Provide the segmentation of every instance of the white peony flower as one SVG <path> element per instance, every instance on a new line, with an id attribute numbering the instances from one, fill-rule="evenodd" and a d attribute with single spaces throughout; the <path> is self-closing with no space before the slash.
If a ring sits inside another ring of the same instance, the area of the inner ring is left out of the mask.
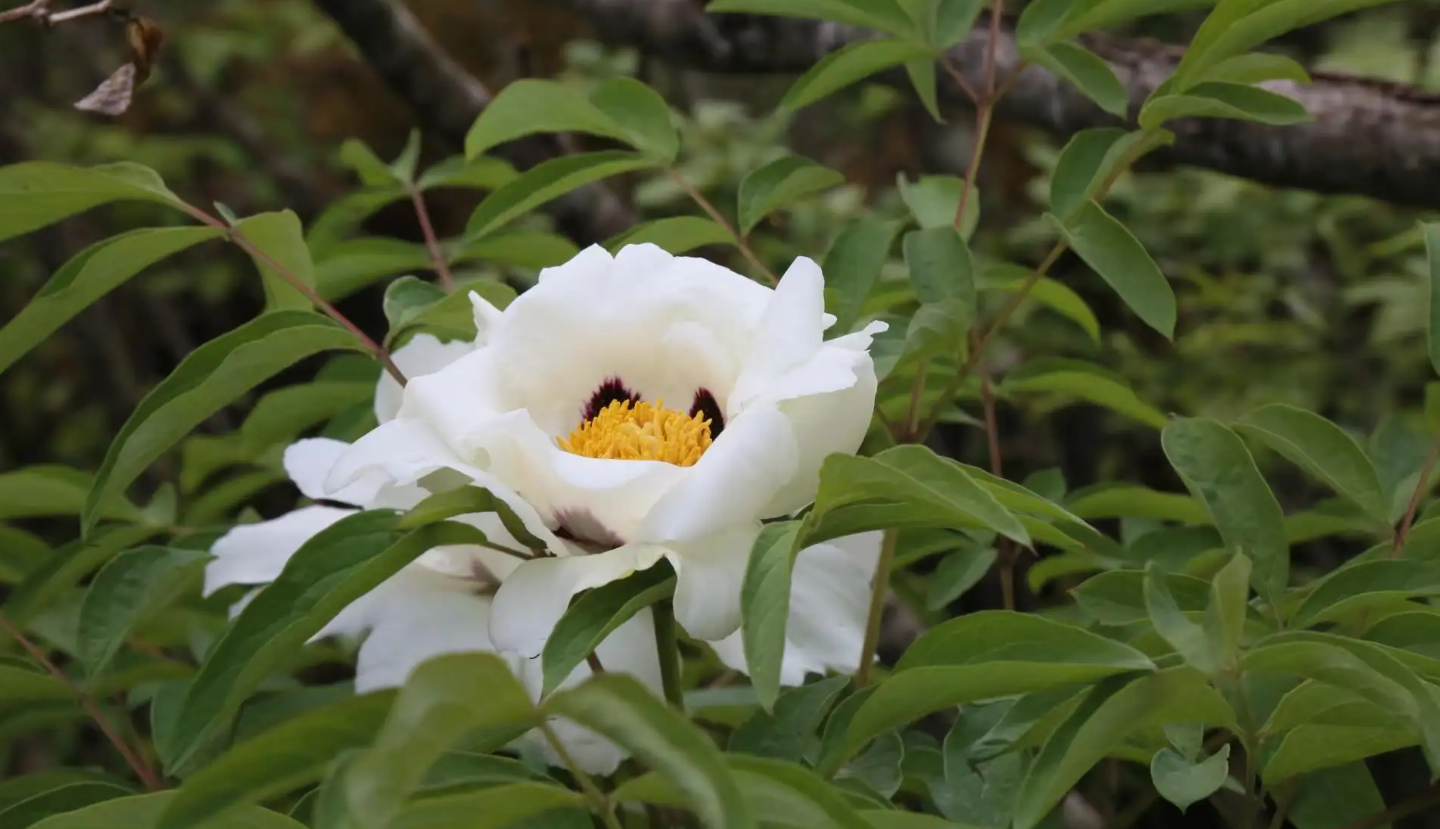
<path id="1" fill-rule="evenodd" d="M 652 244 L 626 247 L 615 257 L 596 246 L 541 274 L 539 284 L 501 312 L 473 294 L 478 334 L 475 350 L 431 374 L 412 378 L 404 389 L 397 415 L 344 451 L 321 487 L 332 498 L 351 491 L 438 484 L 442 476 L 483 486 L 510 503 L 548 548 L 549 556 L 526 561 L 506 576 L 495 598 L 489 633 L 501 650 L 536 657 L 574 594 L 669 560 L 679 577 L 674 599 L 676 618 L 692 636 L 723 641 L 738 628 L 740 582 L 762 520 L 791 515 L 814 498 L 821 461 L 830 453 L 856 451 L 871 421 L 877 382 L 867 348 L 884 323 L 825 342 L 824 283 L 818 266 L 798 258 L 773 291 L 706 260 L 672 256 Z M 803 584 L 831 547 L 802 554 L 796 605 L 822 613 L 791 622 L 796 646 L 818 648 L 793 662 L 792 672 L 844 664 L 835 654 L 851 640 L 828 623 L 839 611 Z M 867 590 L 874 557 L 853 582 Z M 857 587 L 840 589 L 848 612 Z"/>
<path id="2" fill-rule="evenodd" d="M 439 655 L 460 652 L 494 652 L 489 627 L 493 590 L 521 563 L 519 558 L 475 545 L 432 549 L 341 612 L 316 637 L 364 635 L 357 656 L 355 686 L 358 693 L 402 685 L 417 665 Z M 231 584 L 262 585 L 274 580 L 294 553 L 314 535 L 360 509 L 410 509 L 430 493 L 416 485 L 397 485 L 372 477 L 327 496 L 319 486 L 348 444 L 328 439 L 308 439 L 290 446 L 283 457 L 287 473 L 306 496 L 351 504 L 356 510 L 321 505 L 302 508 L 270 521 L 235 527 L 215 542 L 205 574 L 205 596 Z M 606 669 L 635 675 L 654 689 L 661 686 L 652 618 L 647 610 L 618 628 L 597 648 L 596 655 Z M 603 737 L 561 720 L 553 725 L 570 754 L 590 773 L 610 774 L 626 755 Z M 407 378 L 436 371 L 474 349 L 467 343 L 445 343 L 421 334 L 392 356 Z M 400 386 L 386 374 L 381 377 L 375 399 L 377 421 L 391 421 L 400 405 Z M 498 545 L 521 548 L 493 513 L 458 518 L 475 526 Z M 508 661 L 536 699 L 541 689 L 540 662 L 511 656 Z M 582 665 L 563 684 L 569 687 L 590 676 L 590 667 Z M 559 763 L 547 743 L 544 748 L 551 761 Z"/>

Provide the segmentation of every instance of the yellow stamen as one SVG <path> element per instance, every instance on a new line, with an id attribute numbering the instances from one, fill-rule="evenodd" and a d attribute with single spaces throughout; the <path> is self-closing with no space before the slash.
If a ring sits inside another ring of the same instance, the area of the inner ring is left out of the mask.
<path id="1" fill-rule="evenodd" d="M 663 401 L 634 403 L 627 400 L 613 402 L 575 429 L 567 439 L 562 438 L 557 441 L 562 449 L 578 455 L 602 459 L 662 461 L 680 466 L 693 466 L 712 443 L 710 421 L 700 413 L 693 415 L 664 407 Z"/>

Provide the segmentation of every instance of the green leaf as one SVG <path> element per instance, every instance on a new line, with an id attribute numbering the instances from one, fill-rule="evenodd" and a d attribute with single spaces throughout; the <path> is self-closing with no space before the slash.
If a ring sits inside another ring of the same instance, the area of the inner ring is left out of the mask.
<path id="1" fill-rule="evenodd" d="M 1058 38 L 1067 38 L 1085 32 L 1117 25 L 1141 17 L 1170 13 L 1214 5 L 1215 0 L 1093 0 L 1089 2 L 1073 4 L 1072 9 L 1064 18 L 1063 23 L 1051 36 Z"/>
<path id="2" fill-rule="evenodd" d="M 101 528 L 87 540 L 76 540 L 64 546 L 32 570 L 10 594 L 3 606 L 4 613 L 12 622 L 23 623 L 48 608 L 87 575 L 122 550 L 141 543 L 161 533 L 164 528 L 145 526 L 138 527 L 113 526 Z"/>
<path id="3" fill-rule="evenodd" d="M 603 244 L 613 255 L 626 245 L 653 243 L 670 253 L 680 255 L 706 245 L 733 244 L 735 240 L 727 229 L 712 219 L 698 216 L 679 216 L 659 219 L 639 224 L 619 234 Z"/>
<path id="4" fill-rule="evenodd" d="M 568 155 L 547 160 L 525 171 L 512 181 L 491 192 L 472 214 L 467 224 L 465 238 L 469 242 L 489 234 L 515 218 L 581 186 L 622 173 L 654 167 L 656 161 L 640 154 L 624 151 L 601 151 Z"/>
<path id="5" fill-rule="evenodd" d="M 976 297 L 974 274 L 975 266 L 969 247 L 961 236 L 948 226 L 944 226 L 908 232 L 903 239 L 904 255 L 916 296 L 924 304 L 950 299 L 960 299 L 972 319 L 975 313 Z"/>
<path id="6" fill-rule="evenodd" d="M 31 829 L 118 829 L 122 827 L 150 827 L 177 795 L 174 790 L 156 793 L 111 799 L 78 810 L 52 816 L 33 825 Z M 206 824 L 204 829 L 304 829 L 303 825 L 284 815 L 258 807 L 247 807 Z"/>
<path id="7" fill-rule="evenodd" d="M 869 825 L 853 809 L 839 790 L 801 766 L 762 758 L 728 755 L 724 757 L 740 790 L 754 813 L 765 815 L 765 825 L 803 827 L 814 829 L 866 829 Z M 623 802 L 641 802 L 677 808 L 685 807 L 684 796 L 665 779 L 655 774 L 649 774 L 626 782 L 615 791 L 614 798 Z"/>
<path id="8" fill-rule="evenodd" d="M 395 332 L 402 330 L 417 318 L 438 303 L 443 301 L 449 296 L 443 289 L 436 285 L 413 276 L 403 276 L 386 285 L 382 307 L 393 337 Z"/>
<path id="9" fill-rule="evenodd" d="M 390 238 L 368 237 L 335 243 L 324 249 L 315 259 L 315 284 L 317 292 L 326 300 L 332 302 L 338 301 L 383 278 L 410 271 L 424 271 L 434 266 L 428 252 L 422 245 Z"/>
<path id="10" fill-rule="evenodd" d="M 1029 47 L 1041 44 L 1051 39 L 1053 34 L 1076 4 L 1073 0 L 1034 0 L 1024 6 L 1016 25 L 1016 38 L 1019 43 Z"/>
<path id="11" fill-rule="evenodd" d="M 1127 305 L 1148 325 L 1167 337 L 1173 339 L 1177 312 L 1174 295 L 1164 275 L 1139 242 L 1127 229 L 1092 200 L 1079 207 L 1067 223 L 1047 214 L 1047 218 L 1064 237 L 1078 256 L 1110 285 Z"/>
<path id="12" fill-rule="evenodd" d="M 362 184 L 368 187 L 378 187 L 401 183 L 390 166 L 385 163 L 366 143 L 356 138 L 349 138 L 342 143 L 337 156 L 340 164 L 354 172 Z M 419 135 L 412 131 L 412 137 Z"/>
<path id="13" fill-rule="evenodd" d="M 874 829 L 977 829 L 971 825 L 952 822 L 930 814 L 906 812 L 891 809 L 879 810 L 860 810 L 859 815 Z"/>
<path id="14" fill-rule="evenodd" d="M 92 167 L 80 167 L 50 162 L 34 161 L 0 167 L 0 228 L 0 241 L 24 234 L 100 205 L 122 200 L 136 200 L 158 203 L 181 209 L 183 202 L 168 190 L 156 172 L 143 166 L 126 162 Z"/>
<path id="15" fill-rule="evenodd" d="M 1348 497 L 1383 524 L 1387 522 L 1388 506 L 1374 466 L 1357 441 L 1342 429 L 1317 414 L 1285 404 L 1270 404 L 1255 410 L 1237 422 L 1236 427 L 1242 434 L 1255 438 L 1325 483 L 1338 493 Z"/>
<path id="16" fill-rule="evenodd" d="M 668 106 L 661 95 L 644 83 L 632 78 L 621 77 L 607 80 L 597 85 L 591 95 L 590 102 L 622 129 L 625 141 L 649 156 L 665 163 L 673 161 L 678 153 L 679 137 Z"/>
<path id="17" fill-rule="evenodd" d="M 20 704 L 40 701 L 59 700 L 72 701 L 75 693 L 60 680 L 51 675 L 29 667 L 20 667 L 0 662 L 0 701 L 7 708 Z"/>
<path id="18" fill-rule="evenodd" d="M 1051 178 L 1050 192 L 1051 212 L 1064 221 L 1069 221 L 1078 209 L 1097 196 L 1104 185 L 1116 176 L 1120 163 L 1128 157 L 1138 143 L 1158 140 L 1150 133 L 1139 131 L 1131 132 L 1118 128 L 1093 128 L 1076 133 L 1063 148 Z"/>
<path id="19" fill-rule="evenodd" d="M 1310 627 L 1323 622 L 1339 620 L 1358 611 L 1416 597 L 1440 595 L 1440 567 L 1421 562 L 1402 560 L 1378 560 L 1353 565 L 1334 571 L 1315 584 L 1292 618 L 1292 624 L 1301 627 Z"/>
<path id="20" fill-rule="evenodd" d="M 0 813 L 14 805 L 50 791 L 77 783 L 118 783 L 104 773 L 71 768 L 56 768 L 50 770 L 10 777 L 0 783 Z"/>
<path id="21" fill-rule="evenodd" d="M 928 112 L 937 123 L 945 123 L 940 109 L 937 94 L 936 61 L 933 55 L 905 61 L 905 70 L 913 88 Z"/>
<path id="22" fill-rule="evenodd" d="M 1049 70 L 1064 79 L 1106 111 L 1120 118 L 1126 118 L 1129 101 L 1128 91 L 1105 60 L 1075 43 L 1066 42 L 1053 42 L 1041 46 L 1021 47 L 1022 56 Z"/>
<path id="23" fill-rule="evenodd" d="M 1225 82 L 1206 82 L 1187 89 L 1185 93 L 1151 98 L 1142 109 L 1138 121 L 1142 127 L 1152 130 L 1170 121 L 1183 118 L 1226 118 L 1253 121 L 1275 126 L 1283 126 L 1306 122 L 1313 119 L 1301 103 L 1290 97 L 1245 84 Z"/>
<path id="24" fill-rule="evenodd" d="M 402 535 L 395 512 L 379 511 L 350 515 L 312 537 L 289 559 L 280 575 L 249 602 L 212 646 L 181 707 L 174 730 L 184 744 L 161 748 L 170 769 L 184 769 L 206 739 L 215 733 L 276 665 L 321 630 L 335 615 L 432 547 L 475 542 L 479 532 L 466 524 L 447 523 L 430 524 Z"/>
<path id="25" fill-rule="evenodd" d="M 938 710 L 958 704 L 1088 682 L 1125 672 L 1153 670 L 1153 663 L 1138 650 L 1073 626 L 1037 616 L 996 611 L 981 611 L 948 621 L 923 634 L 903 655 L 892 676 L 880 683 L 855 711 L 846 728 L 839 749 L 825 756 L 834 768 L 875 737 Z"/>
<path id="26" fill-rule="evenodd" d="M 1170 748 L 1165 748 L 1156 753 L 1151 761 L 1150 770 L 1152 782 L 1161 796 L 1185 813 L 1191 805 L 1207 798 L 1223 786 L 1228 776 L 1229 744 L 1221 747 L 1220 751 L 1198 762 L 1192 762 Z"/>
<path id="27" fill-rule="evenodd" d="M 1242 670 L 1249 671 L 1290 674 L 1335 685 L 1355 692 L 1385 709 L 1405 717 L 1420 733 L 1428 762 L 1434 765 L 1440 749 L 1440 707 L 1423 682 L 1408 668 L 1378 646 L 1356 640 L 1324 634 L 1287 634 L 1287 639 L 1263 645 L 1246 653 L 1241 663 Z"/>
<path id="28" fill-rule="evenodd" d="M 0 820 L 7 829 L 25 829 L 48 817 L 73 811 L 84 807 L 114 799 L 134 795 L 132 790 L 111 782 L 95 780 L 68 783 L 30 797 L 6 807 L 0 807 Z"/>
<path id="29" fill-rule="evenodd" d="M 1280 54 L 1257 52 L 1236 55 L 1215 65 L 1204 73 L 1204 80 L 1209 81 L 1252 85 L 1274 80 L 1286 80 L 1307 86 L 1311 80 L 1307 70 L 1293 59 Z"/>
<path id="30" fill-rule="evenodd" d="M 905 755 L 905 745 L 898 733 L 893 731 L 882 735 L 862 754 L 837 772 L 835 776 L 836 781 L 853 780 L 865 792 L 871 792 L 887 800 L 894 797 L 903 781 L 902 767 Z"/>
<path id="31" fill-rule="evenodd" d="M 925 606 L 927 610 L 938 612 L 976 585 L 989 571 L 997 559 L 998 553 L 993 547 L 980 550 L 970 550 L 953 553 L 945 557 L 932 573 L 925 578 Z"/>
<path id="32" fill-rule="evenodd" d="M 208 227 L 140 228 L 102 241 L 90 246 L 66 263 L 37 293 L 30 303 L 0 329 L 0 374 L 81 311 L 136 274 L 155 263 L 191 246 L 223 235 L 224 230 Z"/>
<path id="33" fill-rule="evenodd" d="M 325 786 L 333 787 L 350 822 L 357 829 L 378 829 L 388 825 L 442 754 L 469 732 L 506 726 L 530 726 L 536 723 L 536 713 L 529 696 L 503 659 L 493 654 L 467 653 L 438 656 L 415 668 L 397 698 L 373 747 L 355 755 Z"/>
<path id="34" fill-rule="evenodd" d="M 462 242 L 452 256 L 453 263 L 480 261 L 518 267 L 538 269 L 562 264 L 575 256 L 579 251 L 578 247 L 568 239 L 554 233 L 538 231 L 512 230 Z M 503 307 L 492 299 L 492 304 Z"/>
<path id="35" fill-rule="evenodd" d="M 0 474 L 0 519 L 30 518 L 79 515 L 84 511 L 86 496 L 93 484 L 93 477 L 86 472 L 59 465 L 36 465 Z M 139 522 L 143 517 L 138 509 L 122 497 L 108 499 L 100 517 Z"/>
<path id="36" fill-rule="evenodd" d="M 585 801 L 582 795 L 552 783 L 530 782 L 515 782 L 472 791 L 420 798 L 405 805 L 388 826 L 394 829 L 497 829 L 518 824 L 525 819 L 547 814 L 560 809 L 571 809 L 584 806 Z M 558 824 L 525 821 L 525 825 L 554 826 Z"/>
<path id="37" fill-rule="evenodd" d="M 656 566 L 636 573 L 630 577 L 595 588 L 576 598 L 556 625 L 544 647 L 541 658 L 543 677 L 542 693 L 548 694 L 561 685 L 613 631 L 644 609 L 672 595 L 676 584 L 672 569 L 664 566 Z"/>
<path id="38" fill-rule="evenodd" d="M 758 700 L 765 711 L 772 711 L 779 694 L 782 661 L 786 647 L 786 634 L 790 610 L 791 577 L 796 551 L 796 539 L 801 526 L 799 520 L 766 524 L 752 547 L 741 588 L 742 643 L 748 672 Z"/>
<path id="39" fill-rule="evenodd" d="M 421 191 L 450 187 L 492 190 L 514 179 L 518 174 L 511 164 L 501 159 L 486 157 L 468 160 L 463 156 L 453 156 L 433 165 L 420 176 L 416 186 Z"/>
<path id="40" fill-rule="evenodd" d="M 384 720 L 394 698 L 394 691 L 352 697 L 298 715 L 239 743 L 184 782 L 159 819 L 154 829 L 186 829 L 193 826 L 210 825 L 207 821 L 248 804 L 261 803 L 321 779 L 334 758 L 347 750 L 367 746 Z"/>
<path id="41" fill-rule="evenodd" d="M 911 61 L 925 60 L 933 63 L 933 57 L 928 47 L 911 41 L 880 39 L 854 42 L 828 54 L 815 64 L 794 83 L 779 104 L 780 109 L 792 112 L 813 103 L 884 69 Z"/>
<path id="42" fill-rule="evenodd" d="M 276 311 L 261 316 L 195 349 L 174 371 L 145 397 L 114 439 L 89 494 L 81 524 L 87 534 L 101 517 L 100 506 L 123 492 L 140 473 L 193 428 L 256 385 L 307 356 L 327 350 L 361 350 L 361 343 L 348 331 L 323 316 L 301 311 Z"/>
<path id="43" fill-rule="evenodd" d="M 706 735 L 660 701 L 631 676 L 605 673 L 572 690 L 555 695 L 546 706 L 547 711 L 563 716 L 607 738 L 631 752 L 684 793 L 693 811 L 712 829 L 747 829 L 755 825 L 749 806 L 720 754 Z"/>
<path id="44" fill-rule="evenodd" d="M 875 529 L 949 528 L 954 529 L 990 529 L 1029 547 L 1030 537 L 1020 520 L 958 464 L 940 457 L 922 446 L 895 447 L 871 458 L 834 454 L 825 460 L 814 508 L 808 516 L 800 543 L 802 547 L 839 537 Z"/>
<path id="45" fill-rule="evenodd" d="M 1290 31 L 1353 11 L 1385 3 L 1391 0 L 1222 0 L 1201 26 L 1172 76 L 1171 83 L 1180 91 L 1204 77 L 1212 66 Z"/>
<path id="46" fill-rule="evenodd" d="M 1218 716 L 1228 716 L 1210 707 L 1214 700 L 1203 695 L 1219 696 L 1189 668 L 1178 668 L 1138 677 L 1116 677 L 1106 680 L 1090 691 L 1075 710 L 1051 735 L 1033 762 L 1021 789 L 1014 820 L 1015 829 L 1034 829 L 1080 778 L 1111 751 L 1121 746 L 1128 734 L 1145 724 L 1157 720 L 1213 723 Z"/>
<path id="47" fill-rule="evenodd" d="M 179 598 L 184 592 L 195 588 L 208 555 L 198 551 L 156 546 L 145 546 L 123 552 L 102 568 L 91 583 L 80 607 L 76 633 L 77 655 L 89 675 L 95 676 L 105 669 L 131 633 L 150 616 Z"/>
<path id="48" fill-rule="evenodd" d="M 293 441 L 303 432 L 332 418 L 349 408 L 370 404 L 375 394 L 375 382 L 327 381 L 317 379 L 312 382 L 271 391 L 260 398 L 247 416 L 238 432 L 244 448 L 255 457 L 271 447 Z"/>
<path id="49" fill-rule="evenodd" d="M 303 284 L 312 288 L 317 285 L 314 264 L 304 238 L 303 228 L 299 219 L 292 210 L 259 214 L 243 219 L 234 226 L 234 232 L 244 237 L 260 252 L 253 257 L 261 276 L 266 299 L 266 310 L 310 310 L 312 302 L 285 277 L 276 265 Z"/>
<path id="50" fill-rule="evenodd" d="M 1371 756 L 1383 754 L 1416 745 L 1419 738 L 1411 728 L 1387 728 L 1316 725 L 1296 728 L 1285 734 L 1266 762 L 1261 775 L 1267 786 L 1273 786 L 1295 778 L 1302 780 L 1319 771 L 1350 764 Z"/>
<path id="51" fill-rule="evenodd" d="M 1440 374 L 1440 223 L 1421 223 L 1420 228 L 1424 237 L 1427 262 L 1426 276 L 1425 280 L 1428 314 L 1426 321 L 1427 347 L 1432 368 Z"/>
<path id="52" fill-rule="evenodd" d="M 915 34 L 914 21 L 895 0 L 712 0 L 706 7 L 707 13 L 747 13 L 823 19 L 905 35 Z"/>
<path id="53" fill-rule="evenodd" d="M 1122 379 L 1098 366 L 1078 360 L 1050 358 L 1032 361 L 1007 375 L 1000 387 L 1000 394 L 1008 394 L 1041 392 L 1073 397 L 1100 405 L 1155 428 L 1163 428 L 1169 419 L 1162 412 L 1140 399 Z"/>
<path id="54" fill-rule="evenodd" d="M 1356 824 L 1384 810 L 1386 804 L 1366 765 L 1360 761 L 1318 770 L 1297 780 L 1295 794 L 1291 803 L 1287 820 L 1298 829 L 1338 829 Z"/>
<path id="55" fill-rule="evenodd" d="M 759 710 L 734 729 L 729 738 L 728 751 L 797 762 L 819 749 L 818 729 L 825 717 L 838 700 L 842 691 L 849 683 L 848 677 L 840 676 L 785 690 L 781 693 L 770 711 Z"/>
<path id="56" fill-rule="evenodd" d="M 1185 616 L 1168 590 L 1152 562 L 1146 569 L 1144 585 L 1145 604 L 1150 621 L 1154 629 L 1185 661 L 1207 675 L 1216 673 L 1219 669 L 1218 658 L 1211 650 L 1204 630 Z"/>
<path id="57" fill-rule="evenodd" d="M 836 171 L 800 156 L 788 155 L 775 160 L 749 173 L 739 184 L 737 207 L 740 233 L 745 236 L 767 215 L 802 198 L 843 183 L 844 177 Z"/>
<path id="58" fill-rule="evenodd" d="M 1078 490 L 1071 494 L 1067 506 L 1076 515 L 1085 519 L 1120 517 L 1147 518 L 1191 524 L 1209 523 L 1209 516 L 1203 504 L 1190 495 L 1157 491 L 1142 486 L 1116 482 L 1098 484 Z"/>
<path id="59" fill-rule="evenodd" d="M 902 199 L 921 228 L 928 229 L 953 226 L 965 182 L 958 177 L 937 175 L 921 176 L 912 184 L 902 173 L 897 176 L 896 184 Z M 972 185 L 960 226 L 961 235 L 967 239 L 972 235 L 979 218 L 979 190 Z"/>
<path id="60" fill-rule="evenodd" d="M 54 557 L 55 553 L 48 544 L 34 534 L 17 528 L 0 525 L 0 584 L 15 585 L 46 562 Z"/>
<path id="61" fill-rule="evenodd" d="M 1026 301 L 1037 302 L 1066 317 L 1081 327 L 1095 344 L 1100 343 L 1100 326 L 1095 314 L 1081 297 L 1072 289 L 1062 283 L 1047 277 L 1041 277 L 1029 291 Z M 977 288 L 982 291 L 1001 290 L 1013 293 L 1018 292 L 1027 281 L 1031 269 L 1002 264 L 982 266 L 977 279 Z"/>
<path id="62" fill-rule="evenodd" d="M 1289 554 L 1281 509 L 1238 435 L 1217 421 L 1204 418 L 1175 419 L 1162 431 L 1162 445 L 1168 459 L 1194 495 L 1206 504 L 1226 545 L 1247 555 L 1255 565 L 1252 580 L 1256 590 L 1274 605 L 1288 584 Z"/>
<path id="63" fill-rule="evenodd" d="M 485 108 L 468 133 L 465 142 L 465 154 L 471 160 L 500 144 L 535 133 L 580 132 L 612 138 L 628 144 L 663 163 L 673 160 L 678 148 L 678 139 L 667 104 L 654 90 L 632 78 L 615 78 L 599 84 L 588 100 L 566 85 L 550 80 L 522 79 L 507 85 Z"/>
<path id="64" fill-rule="evenodd" d="M 1148 618 L 1144 573 L 1132 570 L 1116 570 L 1096 574 L 1071 591 L 1081 611 L 1102 625 L 1116 626 L 1131 624 Z M 1205 610 L 1210 587 L 1206 581 L 1190 576 L 1170 574 L 1164 577 L 1165 588 L 1180 610 L 1187 612 L 1199 612 Z"/>
<path id="65" fill-rule="evenodd" d="M 429 496 L 406 512 L 397 525 L 401 529 L 413 529 L 453 517 L 473 513 L 496 513 L 506 531 L 516 540 L 531 550 L 546 550 L 546 543 L 529 531 L 520 517 L 507 502 L 481 487 L 467 486 Z"/>
<path id="66" fill-rule="evenodd" d="M 966 337 L 971 328 L 973 315 L 966 303 L 958 298 L 945 298 L 921 305 L 912 317 L 906 331 L 903 354 L 905 358 L 917 360 L 941 357 L 954 359 L 957 355 L 962 357 L 968 348 Z"/>
<path id="67" fill-rule="evenodd" d="M 1250 579 L 1252 567 L 1250 560 L 1244 554 L 1236 554 L 1211 580 L 1209 600 L 1204 619 L 1204 630 L 1209 649 L 1219 668 L 1228 671 L 1234 668 L 1239 658 L 1241 640 L 1247 613 Z"/>
<path id="68" fill-rule="evenodd" d="M 823 271 L 825 275 L 825 309 L 837 317 L 834 331 L 847 332 L 853 329 L 864 305 L 889 258 L 891 248 L 900 226 L 898 222 L 869 219 L 860 219 L 846 227 L 834 240 L 824 258 Z"/>
<path id="69" fill-rule="evenodd" d="M 964 39 L 970 32 L 980 11 L 985 5 L 984 0 L 938 0 L 935 6 L 935 14 L 932 41 L 939 49 L 946 49 Z"/>

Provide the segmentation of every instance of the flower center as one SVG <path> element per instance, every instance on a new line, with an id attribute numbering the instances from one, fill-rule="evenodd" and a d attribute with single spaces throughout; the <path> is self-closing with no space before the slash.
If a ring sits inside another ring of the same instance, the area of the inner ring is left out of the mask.
<path id="1" fill-rule="evenodd" d="M 662 400 L 654 404 L 625 400 L 611 402 L 575 429 L 567 439 L 562 438 L 557 441 L 562 449 L 578 455 L 600 459 L 660 461 L 680 466 L 693 466 L 712 442 L 710 421 L 702 411 L 692 415 L 665 407 Z"/>

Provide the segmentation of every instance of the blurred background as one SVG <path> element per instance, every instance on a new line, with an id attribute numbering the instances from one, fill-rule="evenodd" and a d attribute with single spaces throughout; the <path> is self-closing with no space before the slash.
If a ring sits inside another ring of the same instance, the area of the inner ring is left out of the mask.
<path id="1" fill-rule="evenodd" d="M 1123 178 L 1106 204 L 1150 250 L 1176 288 L 1181 314 L 1173 345 L 1143 326 L 1094 275 L 1068 254 L 1050 273 L 1077 293 L 1094 316 L 1032 304 L 988 354 L 995 374 L 1033 355 L 1076 357 L 1105 366 L 1159 411 L 1233 418 L 1264 402 L 1288 402 L 1331 417 L 1368 445 L 1390 482 L 1416 474 L 1436 420 L 1428 419 L 1420 211 L 1359 195 L 1323 195 L 1161 162 Z M 221 203 L 240 215 L 290 208 L 309 226 L 361 185 L 341 146 L 357 138 L 384 160 L 398 155 L 414 128 L 422 131 L 422 165 L 459 153 L 454 125 L 474 115 L 435 112 L 447 102 L 395 91 L 394 70 L 354 44 L 363 9 L 391 1 L 135 0 L 129 8 L 157 21 L 167 36 L 153 74 L 118 118 L 80 112 L 71 106 L 128 59 L 124 23 L 104 14 L 46 29 L 25 19 L 0 26 L 0 164 L 39 159 L 86 164 L 128 160 L 154 167 L 176 193 L 199 206 Z M 604 10 L 624 2 L 526 0 L 412 0 L 405 5 L 435 49 L 491 93 L 519 77 L 562 77 L 581 85 L 624 74 L 645 79 L 685 115 L 681 166 L 687 178 L 719 204 L 731 204 L 742 176 L 788 149 L 841 170 L 848 183 L 769 221 L 753 238 L 757 252 L 779 272 L 796 254 L 821 259 L 840 227 L 863 214 L 901 215 L 896 177 L 963 172 L 972 147 L 971 113 L 951 104 L 937 124 L 908 89 L 865 83 L 791 117 L 773 111 L 793 72 L 703 72 L 617 42 Z M 258 313 L 264 300 L 249 259 L 229 246 L 208 245 L 176 255 L 105 297 L 0 378 L 0 472 L 42 462 L 94 470 L 117 430 L 144 394 L 194 348 Z M 998 412 L 1007 478 L 1062 481 L 1071 490 L 1117 479 L 1178 491 L 1152 426 L 1068 396 L 1004 394 Z M 1440 1 L 1408 0 L 1304 29 L 1272 45 L 1312 68 L 1408 85 L 1411 96 L 1440 90 Z M 1034 264 L 1049 246 L 1041 221 L 1050 167 L 1067 134 L 1010 119 L 1001 111 L 979 174 L 982 216 L 973 246 L 993 258 Z M 377 243 L 316 261 L 322 292 L 373 335 L 385 332 L 380 297 L 389 278 L 413 271 L 422 236 L 408 203 L 397 203 L 366 219 L 361 235 Z M 670 180 L 633 176 L 606 180 L 597 215 L 528 216 L 525 226 L 558 234 L 545 257 L 468 266 L 523 287 L 539 268 L 644 219 L 696 212 Z M 0 322 L 11 318 L 52 274 L 88 245 L 122 231 L 175 219 L 144 205 L 118 204 L 0 245 Z M 218 512 L 244 506 L 273 517 L 296 499 L 278 467 L 215 468 L 232 483 Z M 1141 50 L 1187 41 L 1205 12 L 1165 15 L 1113 35 Z M 1273 457 L 1259 458 L 1287 513 L 1311 509 L 1326 493 Z M 483 192 L 461 189 L 437 192 L 430 207 L 440 236 L 457 236 Z M 1301 545 L 1296 565 L 1322 571 L 1362 548 L 1341 530 Z M 939 432 L 937 447 L 968 462 L 987 465 L 984 434 L 958 417 Z M 1410 762 L 1378 778 L 1383 788 L 1414 792 L 1424 769 Z M 139 501 L 178 474 L 179 457 L 154 466 L 136 488 Z M 651 31 L 667 32 L 666 15 L 697 2 L 657 0 L 646 14 Z M 993 585 L 982 585 L 945 612 L 998 604 Z M 244 404 L 214 418 L 201 432 L 233 430 L 246 414 Z M 265 386 L 285 386 L 320 370 L 310 361 Z M 1062 593 L 1037 581 L 1021 600 L 1033 604 Z M 31 528 L 63 540 L 74 526 L 62 521 Z M 740 268 L 729 251 L 700 251 Z"/>

